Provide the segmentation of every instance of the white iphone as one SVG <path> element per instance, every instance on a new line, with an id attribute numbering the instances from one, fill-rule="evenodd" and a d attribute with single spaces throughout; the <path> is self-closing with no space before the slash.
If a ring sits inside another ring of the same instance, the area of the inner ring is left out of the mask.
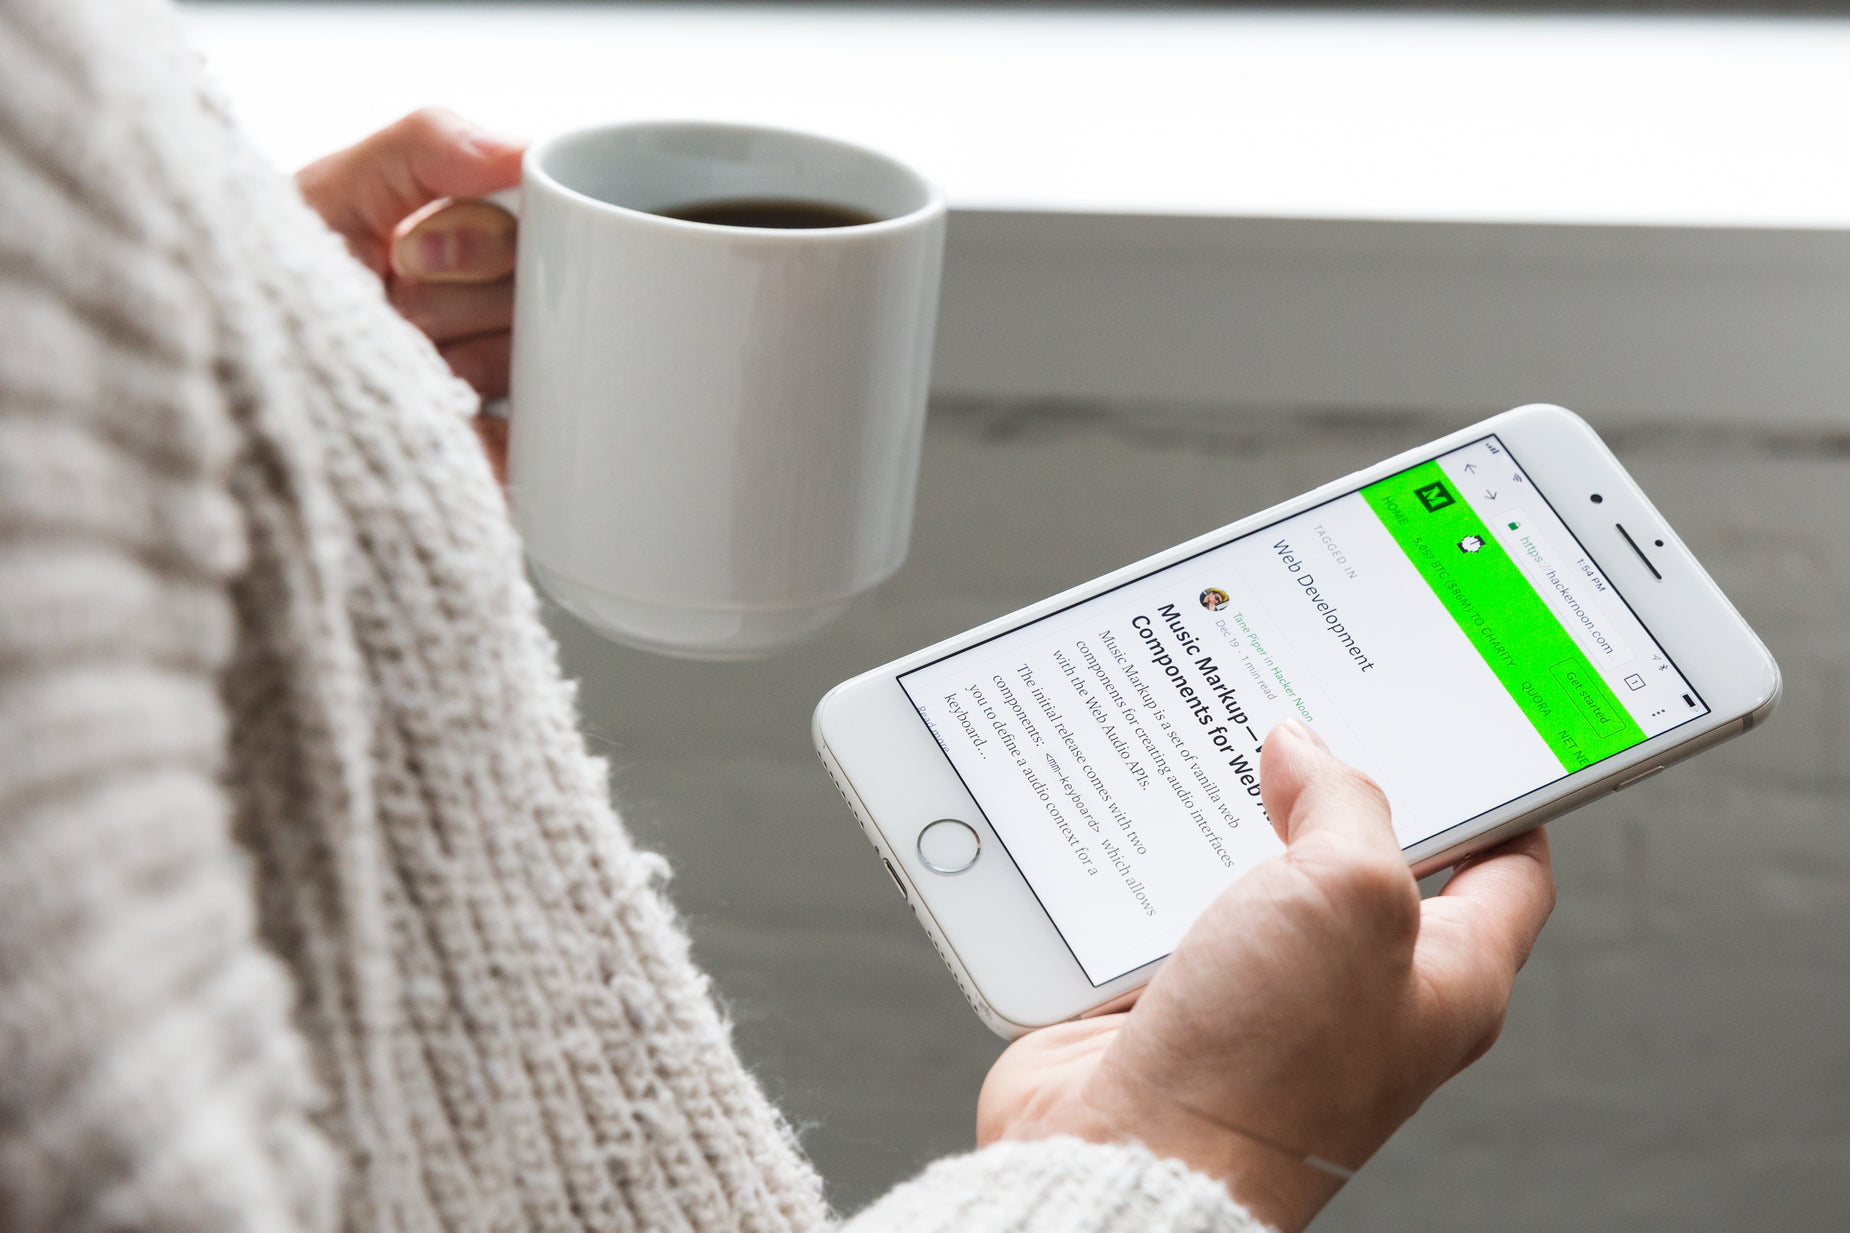
<path id="1" fill-rule="evenodd" d="M 1557 406 L 1513 410 L 838 685 L 818 704 L 812 727 L 821 758 L 976 1011 L 1004 1037 L 1107 1006 L 1145 983 L 1201 911 L 1236 878 L 1281 850 L 1260 797 L 1259 750 L 1270 727 L 1295 716 L 1384 789 L 1407 861 L 1423 875 L 1746 730 L 1772 711 L 1781 683 L 1770 654 L 1592 429 Z"/>

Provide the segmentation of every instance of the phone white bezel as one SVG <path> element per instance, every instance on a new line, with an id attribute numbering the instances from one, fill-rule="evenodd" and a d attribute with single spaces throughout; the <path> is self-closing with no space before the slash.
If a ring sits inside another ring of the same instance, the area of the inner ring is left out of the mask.
<path id="1" fill-rule="evenodd" d="M 1703 716 L 1407 849 L 1408 862 L 1423 875 L 1737 734 L 1765 716 L 1777 700 L 1781 679 L 1771 655 L 1601 440 L 1577 415 L 1556 406 L 1531 405 L 1503 413 L 851 679 L 830 691 L 817 706 L 811 730 L 822 759 L 974 1008 L 991 1028 L 1006 1037 L 1103 1008 L 1147 983 L 1162 960 L 1093 986 L 896 680 L 918 667 L 1479 439 L 1495 432 L 1711 709 Z M 948 816 L 975 828 L 988 858 L 950 877 L 929 870 L 917 853 L 916 835 L 927 823 Z"/>

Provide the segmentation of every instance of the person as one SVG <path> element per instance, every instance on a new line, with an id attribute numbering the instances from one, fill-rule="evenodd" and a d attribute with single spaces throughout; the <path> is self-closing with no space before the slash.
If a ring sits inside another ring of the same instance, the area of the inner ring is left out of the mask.
<path id="1" fill-rule="evenodd" d="M 587 753 L 478 432 L 480 398 L 505 386 L 512 222 L 461 200 L 513 182 L 520 150 L 441 112 L 420 112 L 302 172 L 299 190 L 261 164 L 202 83 L 171 12 L 154 0 L 0 0 L 0 701 L 0 1225 L 20 1233 L 51 1229 L 818 1229 L 833 1219 L 793 1135 L 741 1062 L 662 893 L 663 862 L 634 848 L 608 802 L 605 768 Z M 1397 847 L 1381 793 L 1293 723 L 1265 742 L 1264 799 L 1288 846 L 1217 899 L 1133 1006 L 1029 1034 L 1002 1054 L 979 1094 L 976 1151 L 937 1162 L 853 1218 L 855 1230 L 1298 1230 L 1437 1087 L 1491 1045 L 1517 973 L 1553 903 L 1546 837 L 1539 830 L 1461 866 L 1440 894 L 1422 901 Z"/>

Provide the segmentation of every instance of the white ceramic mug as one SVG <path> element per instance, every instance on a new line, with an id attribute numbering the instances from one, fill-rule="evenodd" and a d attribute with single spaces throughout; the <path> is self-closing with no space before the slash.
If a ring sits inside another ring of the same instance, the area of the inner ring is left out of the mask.
<path id="1" fill-rule="evenodd" d="M 530 148 L 523 161 L 511 386 L 509 497 L 535 578 L 558 603 L 613 639 L 666 654 L 741 659 L 766 653 L 808 636 L 901 566 L 909 542 L 942 260 L 945 204 L 931 184 L 891 158 L 839 141 L 785 131 L 710 123 L 635 123 L 571 132 Z M 748 228 L 683 221 L 653 212 L 693 203 L 743 199 L 804 200 L 855 209 L 879 221 L 819 229 Z"/>

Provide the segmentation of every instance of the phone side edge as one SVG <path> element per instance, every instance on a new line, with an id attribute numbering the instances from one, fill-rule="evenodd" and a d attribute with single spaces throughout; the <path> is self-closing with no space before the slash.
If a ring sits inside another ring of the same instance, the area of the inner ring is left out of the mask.
<path id="1" fill-rule="evenodd" d="M 1562 796 L 1544 802 L 1533 809 L 1410 864 L 1417 879 L 1457 864 L 1470 856 L 1496 846 L 1576 810 L 1715 747 L 1742 736 L 1754 726 L 1753 715 L 1769 715 L 1777 699 L 1775 695 L 1749 715 L 1739 715 L 1670 748 L 1648 760 L 1655 764 L 1641 772 L 1636 765 L 1627 765 Z"/>

